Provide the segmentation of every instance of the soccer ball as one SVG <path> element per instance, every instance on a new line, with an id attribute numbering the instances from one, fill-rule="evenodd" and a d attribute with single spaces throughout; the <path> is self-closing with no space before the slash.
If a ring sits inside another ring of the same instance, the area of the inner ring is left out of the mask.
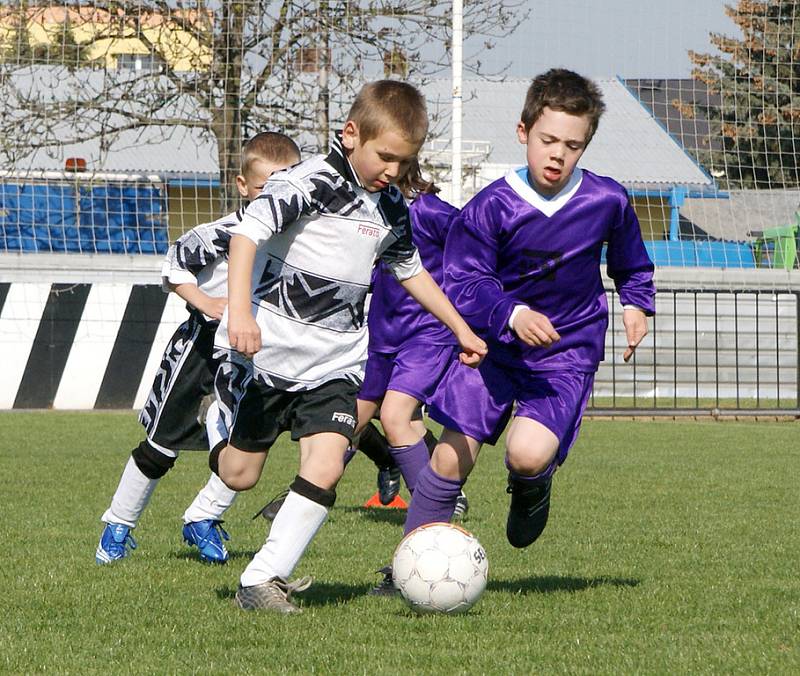
<path id="1" fill-rule="evenodd" d="M 419 527 L 410 533 L 400 542 L 393 556 L 392 571 L 394 584 L 413 610 L 419 613 L 446 613 L 451 614 L 465 612 L 478 600 L 486 587 L 488 571 L 488 560 L 484 549 L 473 535 L 460 527 L 447 523 L 432 523 Z"/>

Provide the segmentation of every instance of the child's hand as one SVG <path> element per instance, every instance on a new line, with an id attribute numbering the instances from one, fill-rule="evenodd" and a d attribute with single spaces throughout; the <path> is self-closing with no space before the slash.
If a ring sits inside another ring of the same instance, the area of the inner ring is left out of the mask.
<path id="1" fill-rule="evenodd" d="M 549 320 L 545 315 L 529 309 L 523 309 L 515 316 L 513 324 L 513 328 L 518 337 L 530 346 L 549 346 L 560 339 L 560 335 L 556 331 Z"/>
<path id="2" fill-rule="evenodd" d="M 261 348 L 261 336 L 260 329 L 255 319 L 251 314 L 247 313 L 240 317 L 235 315 L 229 315 L 228 326 L 228 332 L 229 342 L 232 348 L 235 349 L 249 359 L 253 357 Z"/>
<path id="3" fill-rule="evenodd" d="M 636 349 L 648 332 L 648 324 L 646 315 L 643 311 L 636 309 L 625 309 L 623 312 L 623 324 L 625 329 L 628 346 L 623 355 L 624 362 L 628 362 L 633 355 Z"/>
<path id="4" fill-rule="evenodd" d="M 488 351 L 486 343 L 468 328 L 463 334 L 456 337 L 462 350 L 459 356 L 460 362 L 470 367 L 475 368 L 479 365 Z"/>
<path id="5" fill-rule="evenodd" d="M 227 305 L 227 297 L 209 297 L 208 300 L 200 310 L 209 317 L 218 320 L 222 318 L 225 309 Z"/>

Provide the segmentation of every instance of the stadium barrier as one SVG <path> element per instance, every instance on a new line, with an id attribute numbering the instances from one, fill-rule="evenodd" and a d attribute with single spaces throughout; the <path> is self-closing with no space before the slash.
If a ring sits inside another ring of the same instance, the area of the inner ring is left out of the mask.
<path id="1" fill-rule="evenodd" d="M 772 289 L 775 280 L 767 280 L 768 288 L 731 286 L 722 272 L 708 270 L 705 282 L 692 270 L 693 284 L 689 287 L 677 269 L 657 271 L 657 315 L 651 322 L 651 331 L 629 365 L 621 361 L 626 342 L 617 295 L 609 289 L 610 327 L 606 337 L 606 360 L 598 371 L 588 413 L 611 415 L 705 413 L 714 412 L 752 414 L 779 412 L 783 415 L 800 415 L 800 293 L 796 282 L 781 283 L 785 290 Z M 16 281 L 0 283 L 0 338 L 5 364 L 0 394 L 0 409 L 79 409 L 138 408 L 143 405 L 167 341 L 188 313 L 176 294 L 164 294 L 158 285 L 140 283 L 157 278 L 159 257 L 134 257 L 143 268 L 123 274 L 103 269 L 72 283 L 69 269 L 59 273 L 39 267 L 16 271 Z M 750 271 L 762 279 L 765 271 Z"/>

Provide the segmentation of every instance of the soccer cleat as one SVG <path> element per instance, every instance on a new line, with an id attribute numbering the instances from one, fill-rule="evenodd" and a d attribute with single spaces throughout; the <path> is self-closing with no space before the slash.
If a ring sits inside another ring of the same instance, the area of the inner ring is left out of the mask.
<path id="1" fill-rule="evenodd" d="M 300 608 L 292 602 L 291 595 L 295 592 L 300 592 L 309 588 L 313 580 L 310 575 L 292 582 L 288 582 L 279 577 L 272 578 L 266 582 L 257 585 L 244 587 L 239 586 L 234 599 L 235 605 L 242 610 L 268 610 L 284 614 L 291 614 L 303 612 Z"/>
<path id="2" fill-rule="evenodd" d="M 401 473 L 399 467 L 395 466 L 379 468 L 377 479 L 378 490 L 380 502 L 385 506 L 390 504 L 399 493 L 400 487 Z"/>
<path id="3" fill-rule="evenodd" d="M 552 477 L 541 480 L 531 481 L 516 479 L 509 475 L 507 492 L 511 494 L 511 500 L 507 523 L 507 538 L 510 544 L 517 548 L 524 548 L 533 543 L 542 533 L 547 523 L 549 512 Z"/>
<path id="4" fill-rule="evenodd" d="M 127 557 L 129 553 L 127 546 L 132 550 L 136 548 L 136 543 L 130 532 L 130 528 L 122 524 L 111 523 L 107 523 L 102 533 L 96 552 L 96 563 L 101 564 L 106 564 Z"/>
<path id="5" fill-rule="evenodd" d="M 468 512 L 469 506 L 467 497 L 463 490 L 462 490 L 457 498 L 452 520 L 456 521 L 460 521 L 464 520 Z"/>
<path id="6" fill-rule="evenodd" d="M 251 518 L 255 519 L 260 516 L 269 521 L 273 521 L 288 495 L 289 491 L 288 488 L 274 497 Z"/>
<path id="7" fill-rule="evenodd" d="M 222 521 L 218 520 L 207 519 L 201 521 L 188 523 L 183 526 L 182 534 L 185 542 L 191 546 L 197 546 L 199 551 L 201 560 L 210 563 L 225 563 L 228 559 L 228 552 L 223 541 L 230 539 L 226 531 L 221 527 Z"/>
<path id="8" fill-rule="evenodd" d="M 370 595 L 383 596 L 393 596 L 399 594 L 399 591 L 394 584 L 393 578 L 392 565 L 388 565 L 375 572 L 382 574 L 384 577 L 376 586 L 372 587 L 369 593 Z"/>

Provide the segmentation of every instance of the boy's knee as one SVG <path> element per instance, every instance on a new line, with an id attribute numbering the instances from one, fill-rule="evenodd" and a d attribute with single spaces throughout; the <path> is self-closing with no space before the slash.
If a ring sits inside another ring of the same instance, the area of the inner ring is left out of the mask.
<path id="1" fill-rule="evenodd" d="M 173 466 L 178 456 L 173 456 L 167 455 L 154 447 L 145 439 L 133 450 L 131 455 L 140 471 L 149 479 L 153 480 L 162 478 Z"/>
<path id="2" fill-rule="evenodd" d="M 385 410 L 381 409 L 380 420 L 387 440 L 391 446 L 397 446 L 408 445 L 409 432 L 413 430 L 410 419 L 402 412 L 389 409 Z M 417 432 L 414 432 L 415 437 Z"/>
<path id="3" fill-rule="evenodd" d="M 524 476 L 533 476 L 542 472 L 551 464 L 557 452 L 557 448 L 553 449 L 543 446 L 529 446 L 525 448 L 521 448 L 518 446 L 509 446 L 506 450 L 506 463 L 509 469 L 516 474 Z"/>
<path id="4" fill-rule="evenodd" d="M 210 457 L 210 463 L 211 467 L 227 487 L 235 491 L 243 491 L 252 488 L 258 481 L 260 477 L 260 467 L 252 466 L 248 463 L 232 460 L 226 452 L 231 447 L 226 446 L 215 448 Z"/>

